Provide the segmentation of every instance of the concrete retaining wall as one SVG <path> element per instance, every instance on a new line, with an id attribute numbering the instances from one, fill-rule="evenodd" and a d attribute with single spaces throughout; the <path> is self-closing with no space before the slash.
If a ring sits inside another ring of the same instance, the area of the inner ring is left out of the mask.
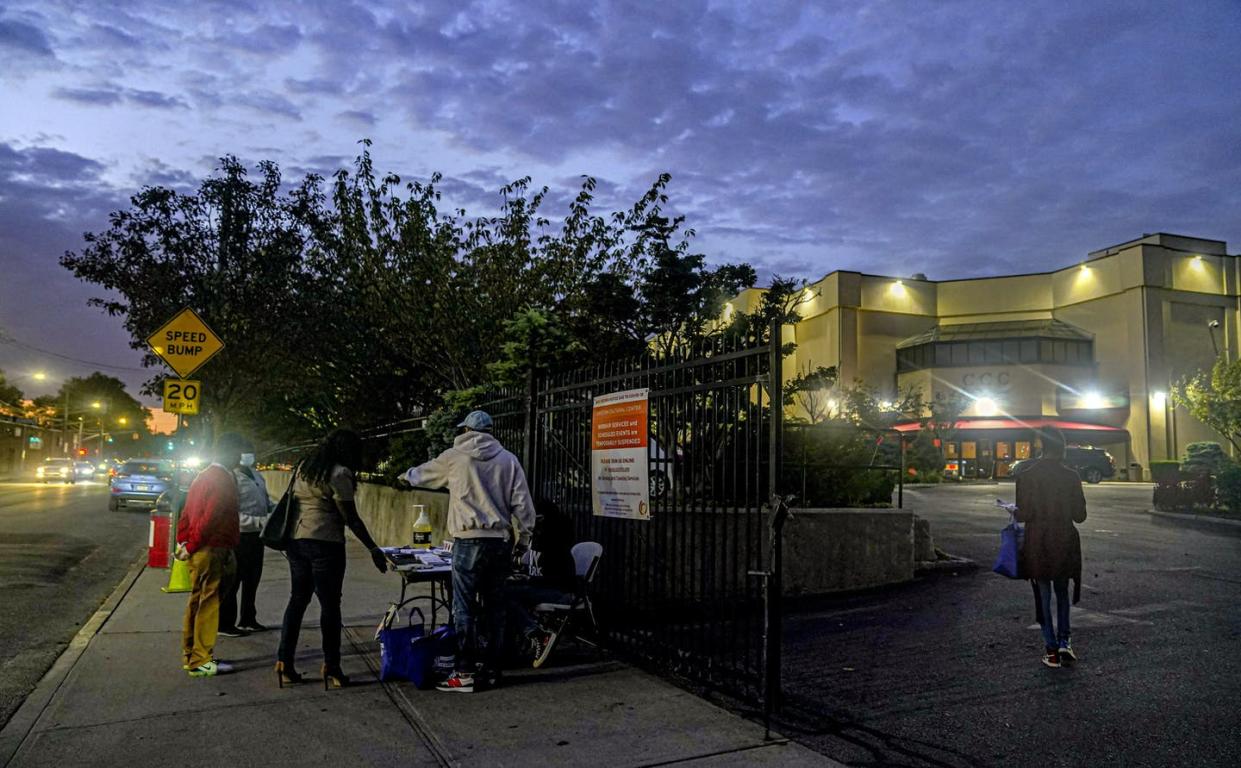
<path id="1" fill-rule="evenodd" d="M 910 511 L 886 509 L 796 509 L 794 521 L 787 526 L 784 548 L 784 592 L 789 596 L 821 594 L 886 585 L 911 580 L 914 575 L 915 550 L 914 517 Z M 410 543 L 414 518 L 412 504 L 426 504 L 433 526 L 432 541 L 438 544 L 445 538 L 445 522 L 448 500 L 447 493 L 405 490 L 364 483 L 358 485 L 357 502 L 360 514 L 377 543 L 386 547 Z M 691 583 L 727 583 L 727 579 L 746 580 L 747 556 L 724 547 L 711 556 L 694 557 L 685 578 Z M 723 541 L 735 533 L 739 520 L 729 512 L 694 513 L 693 525 L 700 531 L 711 530 L 715 536 L 702 536 L 705 541 Z M 278 499 L 289 483 L 290 472 L 264 471 L 272 499 Z"/>
<path id="2" fill-rule="evenodd" d="M 866 588 L 909 581 L 914 578 L 914 517 L 910 511 L 892 509 L 794 509 L 794 519 L 785 527 L 784 548 L 784 593 L 789 596 L 820 594 Z"/>
<path id="3" fill-rule="evenodd" d="M 415 519 L 412 509 L 413 504 L 426 504 L 432 523 L 432 542 L 437 545 L 444 540 L 446 516 L 449 497 L 447 493 L 440 493 L 418 490 L 403 490 L 367 483 L 359 483 L 356 500 L 360 515 L 375 541 L 382 546 L 409 545 L 412 540 L 412 530 Z M 288 485 L 291 471 L 263 471 L 271 497 L 278 500 Z"/>

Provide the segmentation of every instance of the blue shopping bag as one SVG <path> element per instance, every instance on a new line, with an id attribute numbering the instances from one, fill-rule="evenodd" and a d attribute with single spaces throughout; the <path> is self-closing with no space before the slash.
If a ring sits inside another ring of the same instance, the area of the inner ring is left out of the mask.
<path id="1" fill-rule="evenodd" d="M 438 628 L 415 642 L 415 654 L 419 656 L 418 667 L 422 674 L 421 679 L 411 679 L 418 688 L 427 688 L 447 678 L 454 672 L 456 659 L 456 635 L 453 627 L 445 625 Z"/>
<path id="2" fill-rule="evenodd" d="M 422 611 L 416 607 L 409 610 L 406 627 L 395 626 L 399 613 L 399 606 L 392 605 L 378 627 L 376 635 L 380 645 L 380 680 L 385 682 L 393 680 L 408 680 L 416 683 L 427 675 L 418 668 L 423 661 L 415 649 L 416 642 L 425 638 L 425 621 Z M 419 624 L 413 624 L 413 615 L 416 611 L 419 618 Z"/>
<path id="3" fill-rule="evenodd" d="M 1022 548 L 1024 536 L 1024 527 L 1010 514 L 1010 522 L 1000 532 L 1001 544 L 998 556 L 992 570 L 1008 578 L 1016 579 L 1020 578 L 1019 573 L 1020 552 Z"/>

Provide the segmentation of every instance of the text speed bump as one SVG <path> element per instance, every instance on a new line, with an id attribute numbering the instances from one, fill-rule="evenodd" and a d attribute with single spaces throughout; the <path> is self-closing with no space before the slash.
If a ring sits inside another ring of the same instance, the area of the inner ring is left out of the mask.
<path id="1" fill-rule="evenodd" d="M 182 378 L 186 378 L 224 348 L 224 344 L 192 309 L 186 307 L 147 339 L 152 350 L 172 368 Z"/>
<path id="2" fill-rule="evenodd" d="M 202 390 L 201 381 L 165 379 L 164 383 L 163 408 L 164 412 L 185 415 L 198 415 Z"/>

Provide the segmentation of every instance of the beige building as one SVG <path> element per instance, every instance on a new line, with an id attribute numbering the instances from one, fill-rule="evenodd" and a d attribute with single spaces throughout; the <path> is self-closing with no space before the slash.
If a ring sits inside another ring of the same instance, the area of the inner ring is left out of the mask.
<path id="1" fill-rule="evenodd" d="M 784 332 L 798 347 L 786 364 L 786 376 L 817 366 L 837 366 L 841 382 L 863 381 L 888 396 L 909 385 L 934 398 L 958 391 L 969 398 L 956 441 L 944 448 L 967 476 L 1004 476 L 1009 464 L 1032 450 L 1033 427 L 1056 422 L 1073 443 L 1107 448 L 1121 470 L 1136 462 L 1149 479 L 1149 461 L 1181 456 L 1187 442 L 1221 439 L 1168 399 L 1168 388 L 1185 376 L 1210 367 L 1219 353 L 1237 357 L 1241 314 L 1241 257 L 1227 254 L 1225 242 L 1159 233 L 1090 253 L 1081 263 L 1046 273 L 940 281 L 835 271 L 809 286 L 800 321 Z M 749 310 L 761 292 L 753 289 L 733 301 L 735 309 Z"/>

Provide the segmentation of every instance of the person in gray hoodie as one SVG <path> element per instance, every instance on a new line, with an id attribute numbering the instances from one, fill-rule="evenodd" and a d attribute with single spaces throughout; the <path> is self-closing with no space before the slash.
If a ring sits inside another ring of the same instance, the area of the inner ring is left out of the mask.
<path id="1" fill-rule="evenodd" d="M 236 577 L 223 593 L 220 614 L 220 633 L 229 636 L 239 636 L 248 632 L 262 631 L 268 628 L 257 620 L 256 597 L 263 570 L 264 547 L 260 539 L 260 533 L 273 507 L 262 475 L 254 468 L 255 460 L 254 445 L 247 440 L 241 455 L 241 464 L 233 471 L 238 488 L 240 541 L 235 553 L 238 567 Z M 237 598 L 239 590 L 241 598 L 239 606 Z"/>
<path id="2" fill-rule="evenodd" d="M 453 446 L 434 459 L 409 470 L 401 477 L 412 486 L 434 489 L 448 487 L 450 495 L 446 530 L 453 540 L 452 566 L 453 620 L 459 648 L 454 673 L 438 689 L 446 691 L 472 693 L 475 689 L 475 673 L 481 674 L 480 688 L 498 681 L 505 619 L 505 582 L 509 574 L 514 550 L 513 535 L 518 549 L 528 548 L 535 521 L 535 512 L 524 472 L 517 458 L 492 435 L 493 419 L 484 411 L 473 411 L 457 426 L 465 431 L 456 437 Z"/>

